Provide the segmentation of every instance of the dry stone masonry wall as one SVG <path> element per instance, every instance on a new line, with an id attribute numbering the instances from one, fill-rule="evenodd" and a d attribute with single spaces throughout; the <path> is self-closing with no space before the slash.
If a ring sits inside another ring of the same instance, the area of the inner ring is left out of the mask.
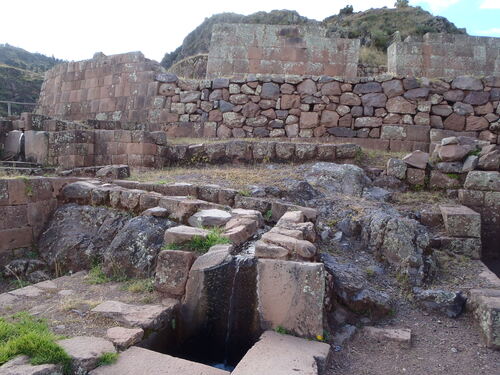
<path id="1" fill-rule="evenodd" d="M 357 68 L 360 44 L 359 39 L 326 38 L 327 29 L 317 26 L 293 25 L 289 26 L 279 25 L 223 24 L 216 24 L 213 28 L 207 68 L 207 78 L 226 77 L 224 76 L 242 77 L 250 73 L 312 75 L 323 75 L 353 77 L 357 76 Z"/>
<path id="2" fill-rule="evenodd" d="M 423 76 L 431 78 L 438 77 L 454 77 L 466 74 L 481 75 L 500 75 L 500 38 L 471 36 L 454 34 L 435 34 L 427 33 L 421 40 L 417 40 L 413 37 L 409 37 L 402 42 L 396 42 L 388 47 L 388 70 L 393 73 L 402 75 Z"/>

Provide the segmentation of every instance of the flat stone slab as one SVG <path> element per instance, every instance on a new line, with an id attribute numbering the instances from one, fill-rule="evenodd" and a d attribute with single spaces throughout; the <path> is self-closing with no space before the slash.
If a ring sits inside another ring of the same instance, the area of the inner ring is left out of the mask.
<path id="1" fill-rule="evenodd" d="M 481 238 L 481 218 L 480 214 L 465 206 L 461 205 L 440 205 L 439 207 L 442 214 L 446 230 L 448 235 L 454 237 L 466 237 Z"/>
<path id="2" fill-rule="evenodd" d="M 44 293 L 44 291 L 34 286 L 27 286 L 22 288 L 10 291 L 9 294 L 20 297 L 37 297 L 43 293 Z"/>
<path id="3" fill-rule="evenodd" d="M 0 375 L 63 375 L 62 366 L 53 364 L 31 365 L 27 356 L 19 356 L 7 362 L 0 367 Z"/>
<path id="4" fill-rule="evenodd" d="M 58 343 L 72 359 L 72 367 L 75 373 L 84 373 L 93 369 L 98 366 L 99 357 L 105 353 L 115 353 L 116 351 L 114 345 L 109 341 L 99 337 L 83 336 L 78 336 L 71 338 L 58 341 Z"/>
<path id="5" fill-rule="evenodd" d="M 411 347 L 411 329 L 402 329 L 380 328 L 368 326 L 363 328 L 362 333 L 380 342 L 387 343 L 395 343 L 401 346 L 406 347 Z"/>
<path id="6" fill-rule="evenodd" d="M 229 372 L 204 365 L 199 363 L 193 362 L 137 347 L 132 347 L 120 354 L 116 363 L 111 365 L 100 367 L 90 372 L 90 375 L 137 375 L 141 374 L 148 375 L 229 375 Z M 257 373 L 252 374 L 257 375 Z"/>
<path id="7" fill-rule="evenodd" d="M 5 294 L 0 294 L 0 306 L 7 306 L 15 303 L 19 298 L 14 295 L 12 295 L 8 293 L 3 293 Z"/>
<path id="8" fill-rule="evenodd" d="M 176 300 L 168 300 L 168 304 L 164 305 L 133 305 L 117 301 L 105 301 L 90 311 L 92 312 L 114 320 L 128 327 L 138 327 L 144 329 L 151 329 L 155 330 L 160 328 L 171 319 L 174 310 L 178 303 Z"/>
<path id="9" fill-rule="evenodd" d="M 203 238 L 207 237 L 209 232 L 207 230 L 199 228 L 182 225 L 181 226 L 173 227 L 166 230 L 164 238 L 165 244 L 180 244 L 188 242 L 195 237 L 199 237 Z"/>
<path id="10" fill-rule="evenodd" d="M 317 375 L 322 373 L 322 367 L 326 362 L 330 352 L 330 346 L 324 343 L 307 340 L 288 335 L 284 335 L 271 331 L 266 331 L 261 337 L 259 341 L 252 347 L 238 364 L 231 375 Z"/>
<path id="11" fill-rule="evenodd" d="M 228 212 L 223 210 L 217 209 L 205 209 L 207 210 L 202 210 L 196 213 L 188 219 L 188 223 L 192 226 L 201 228 L 206 227 L 218 227 L 223 226 L 231 219 L 232 215 Z"/>
<path id="12" fill-rule="evenodd" d="M 116 327 L 112 327 L 107 330 L 106 336 L 118 349 L 122 350 L 127 348 L 141 341 L 144 334 L 144 330 L 140 328 L 132 328 Z"/>
<path id="13" fill-rule="evenodd" d="M 425 152 L 419 151 L 421 150 L 417 150 L 405 156 L 402 160 L 407 164 L 413 167 L 420 169 L 425 169 L 429 160 L 429 154 Z"/>
<path id="14" fill-rule="evenodd" d="M 323 263 L 297 262 L 268 259 L 258 259 L 257 266 L 258 275 L 257 282 L 258 308 L 262 329 L 273 329 L 280 326 L 300 336 L 315 338 L 318 335 L 323 335 L 323 301 L 325 290 L 325 275 Z"/>

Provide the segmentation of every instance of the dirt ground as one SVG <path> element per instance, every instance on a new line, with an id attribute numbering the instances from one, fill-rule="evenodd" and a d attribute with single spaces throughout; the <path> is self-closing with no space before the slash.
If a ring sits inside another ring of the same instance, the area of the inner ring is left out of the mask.
<path id="1" fill-rule="evenodd" d="M 355 335 L 354 339 L 333 356 L 333 364 L 326 375 L 398 375 L 402 374 L 415 375 L 500 375 L 500 352 L 485 347 L 479 333 L 479 329 L 470 314 L 463 315 L 456 319 L 426 313 L 407 304 L 399 306 L 396 316 L 385 323 L 389 328 L 408 328 L 412 330 L 412 348 L 401 348 L 394 344 L 380 343 L 365 337 L 361 332 Z"/>

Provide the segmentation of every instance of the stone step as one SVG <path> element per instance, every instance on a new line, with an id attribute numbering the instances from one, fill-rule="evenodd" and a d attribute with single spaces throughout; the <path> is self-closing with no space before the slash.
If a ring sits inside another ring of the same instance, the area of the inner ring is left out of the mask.
<path id="1" fill-rule="evenodd" d="M 178 304 L 178 301 L 172 299 L 166 301 L 167 303 L 163 305 L 134 305 L 116 301 L 106 301 L 100 304 L 90 311 L 94 313 L 114 320 L 126 327 L 148 329 L 156 330 L 160 329 L 169 323 Z"/>
<path id="2" fill-rule="evenodd" d="M 137 375 L 141 374 L 148 375 L 229 375 L 229 372 L 204 365 L 199 363 L 193 362 L 137 347 L 132 347 L 121 353 L 116 363 L 108 366 L 102 366 L 90 372 L 89 375 Z"/>
<path id="3" fill-rule="evenodd" d="M 322 373 L 330 355 L 330 345 L 321 342 L 311 341 L 288 335 L 279 334 L 272 331 L 266 331 L 261 337 L 259 341 L 250 349 L 231 374 L 238 375 L 317 375 Z"/>
<path id="4" fill-rule="evenodd" d="M 481 216 L 480 214 L 465 206 L 461 205 L 440 205 L 439 207 L 442 214 L 447 234 L 452 237 L 464 237 L 481 238 Z"/>
<path id="5" fill-rule="evenodd" d="M 486 342 L 487 346 L 494 349 L 500 350 L 500 289 L 470 289 L 469 294 L 468 309 L 473 311 Z"/>

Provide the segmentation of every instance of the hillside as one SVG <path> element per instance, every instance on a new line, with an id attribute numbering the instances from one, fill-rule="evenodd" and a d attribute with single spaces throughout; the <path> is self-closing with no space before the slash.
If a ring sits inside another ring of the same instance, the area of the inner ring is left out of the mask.
<path id="1" fill-rule="evenodd" d="M 465 29 L 459 29 L 444 17 L 435 16 L 419 7 L 404 6 L 397 8 L 388 8 L 372 9 L 362 12 L 352 12 L 352 7 L 347 6 L 337 14 L 327 17 L 321 22 L 302 17 L 296 11 L 278 10 L 270 12 L 259 12 L 246 16 L 233 13 L 225 13 L 214 15 L 205 19 L 203 23 L 185 37 L 182 45 L 172 52 L 165 55 L 161 62 L 164 67 L 168 68 L 173 64 L 187 57 L 202 53 L 208 53 L 213 25 L 219 23 L 294 24 L 321 24 L 327 28 L 331 37 L 338 36 L 361 39 L 362 50 L 361 59 L 370 60 L 374 63 L 381 63 L 387 48 L 391 41 L 392 34 L 397 31 L 401 32 L 402 38 L 411 35 L 422 35 L 428 32 L 465 33 Z"/>
<path id="2" fill-rule="evenodd" d="M 43 80 L 43 73 L 63 60 L 53 58 L 37 53 L 31 53 L 25 50 L 5 44 L 0 44 L 0 100 L 4 100 L 33 103 L 37 100 Z M 14 114 L 22 110 L 29 110 L 30 107 L 12 106 Z M 7 112 L 6 104 L 0 104 L 0 116 L 5 116 Z"/>

